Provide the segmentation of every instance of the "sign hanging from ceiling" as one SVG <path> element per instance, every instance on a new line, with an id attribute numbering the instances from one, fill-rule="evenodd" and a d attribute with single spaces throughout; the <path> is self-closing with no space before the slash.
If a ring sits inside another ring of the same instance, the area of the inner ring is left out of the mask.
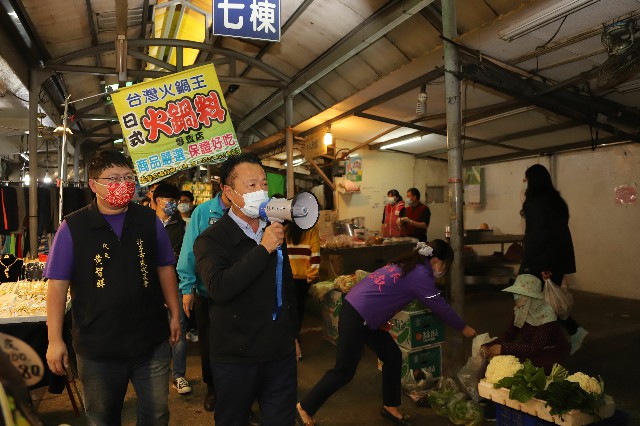
<path id="1" fill-rule="evenodd" d="M 223 161 L 230 155 L 240 154 L 241 152 L 216 73 L 213 65 L 207 65 L 135 85 L 120 90 L 112 95 L 113 102 L 123 133 L 123 143 L 127 144 L 139 181 L 143 185 L 148 185 L 161 180 L 181 170 L 188 169 L 204 163 L 217 163 Z"/>
<path id="2" fill-rule="evenodd" d="M 213 34 L 217 35 L 235 37 L 256 39 L 275 42 L 279 42 L 281 33 L 280 26 L 280 0 L 213 0 Z"/>

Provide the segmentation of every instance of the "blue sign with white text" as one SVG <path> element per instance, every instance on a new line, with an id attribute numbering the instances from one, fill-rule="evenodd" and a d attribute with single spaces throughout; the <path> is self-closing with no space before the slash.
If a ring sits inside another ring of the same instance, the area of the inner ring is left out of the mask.
<path id="1" fill-rule="evenodd" d="M 217 35 L 256 39 L 270 41 L 280 41 L 280 0 L 213 0 L 213 34 Z"/>

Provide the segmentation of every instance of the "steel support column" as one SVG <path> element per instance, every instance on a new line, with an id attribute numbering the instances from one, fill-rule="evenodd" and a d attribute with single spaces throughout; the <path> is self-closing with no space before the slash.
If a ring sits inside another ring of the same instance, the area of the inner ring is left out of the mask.
<path id="1" fill-rule="evenodd" d="M 444 45 L 446 119 L 447 129 L 448 169 L 448 180 L 450 211 L 450 225 L 451 231 L 450 242 L 455 254 L 454 260 L 450 268 L 451 298 L 451 303 L 456 312 L 463 316 L 464 310 L 464 271 L 462 261 L 463 237 L 463 191 L 462 168 L 463 148 L 461 142 L 461 117 L 460 82 L 458 77 L 459 63 L 456 46 L 445 40 Z M 444 37 L 450 40 L 457 38 L 456 12 L 455 0 L 442 0 L 443 28 Z M 453 365 L 456 370 L 464 363 L 464 347 L 462 337 L 457 333 L 451 340 L 453 353 Z"/>
<path id="2" fill-rule="evenodd" d="M 37 199 L 38 179 L 38 155 L 37 151 L 38 143 L 38 131 L 37 127 L 38 121 L 37 117 L 40 91 L 43 80 L 43 75 L 39 70 L 32 69 L 30 73 L 29 115 L 29 136 L 28 140 L 29 160 L 29 174 L 30 178 L 29 195 L 29 218 L 28 222 L 29 236 L 29 253 L 31 258 L 37 258 L 38 254 L 38 203 Z"/>
<path id="3" fill-rule="evenodd" d="M 294 196 L 294 177 L 293 154 L 293 127 L 292 129 L 293 121 L 293 97 L 288 95 L 285 99 L 285 128 L 286 132 L 285 136 L 287 165 L 286 170 L 286 197 L 289 199 Z"/>

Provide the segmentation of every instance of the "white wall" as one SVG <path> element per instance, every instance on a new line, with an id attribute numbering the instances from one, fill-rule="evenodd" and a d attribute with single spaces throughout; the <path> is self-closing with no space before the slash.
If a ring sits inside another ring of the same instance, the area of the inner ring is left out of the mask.
<path id="1" fill-rule="evenodd" d="M 446 186 L 447 178 L 446 162 L 441 162 L 434 160 L 417 160 L 411 155 L 388 152 L 382 152 L 364 149 L 355 152 L 362 158 L 363 182 L 356 182 L 361 188 L 361 193 L 343 194 L 337 193 L 336 202 L 339 220 L 362 216 L 365 217 L 365 224 L 368 229 L 374 231 L 380 230 L 386 193 L 391 189 L 397 189 L 404 199 L 408 189 L 414 187 L 418 188 L 422 194 L 421 198 L 424 203 L 426 185 Z M 428 234 L 429 238 L 443 238 L 445 225 L 448 221 L 448 203 L 428 203 L 432 214 L 431 223 Z M 338 149 L 347 148 L 354 146 L 346 142 L 338 141 Z"/>
<path id="2" fill-rule="evenodd" d="M 570 226 L 576 253 L 577 273 L 568 277 L 569 283 L 575 289 L 621 297 L 640 299 L 640 286 L 636 285 L 640 273 L 640 199 L 631 205 L 620 205 L 615 202 L 614 188 L 620 185 L 637 185 L 640 180 L 640 146 L 631 144 L 611 147 L 599 147 L 594 151 L 586 150 L 555 155 L 553 159 L 541 158 L 539 162 L 550 169 L 556 186 L 569 205 L 570 213 Z M 478 207 L 465 207 L 466 228 L 477 228 L 482 221 L 506 233 L 523 233 L 525 224 L 518 214 L 521 207 L 524 171 L 532 164 L 538 163 L 537 158 L 483 166 L 482 185 L 483 203 Z"/>
<path id="3" fill-rule="evenodd" d="M 614 188 L 621 185 L 637 185 L 640 181 L 640 146 L 628 144 L 610 147 L 599 147 L 595 151 L 585 150 L 532 159 L 521 160 L 482 166 L 482 203 L 478 206 L 465 206 L 465 228 L 473 229 L 486 222 L 496 232 L 511 234 L 524 234 L 524 221 L 519 214 L 524 196 L 523 178 L 525 170 L 533 164 L 541 163 L 550 170 L 556 186 L 569 205 L 571 230 L 576 253 L 577 273 L 566 277 L 571 287 L 590 292 L 640 300 L 640 286 L 636 283 L 640 274 L 640 200 L 628 205 L 620 205 L 615 202 Z M 372 151 L 363 149 L 356 152 L 363 158 L 363 181 L 359 182 L 361 194 L 336 194 L 336 203 L 339 219 L 363 216 L 368 230 L 379 230 L 386 192 L 394 187 L 404 196 L 408 188 L 416 186 L 424 195 L 425 186 L 447 186 L 447 163 L 434 160 L 416 159 L 410 155 Z M 449 203 L 428 203 L 432 216 L 428 234 L 429 239 L 443 238 L 445 226 L 449 223 Z M 490 254 L 500 246 L 473 246 L 481 254 Z M 339 143 L 339 148 L 351 147 L 346 142 Z"/>

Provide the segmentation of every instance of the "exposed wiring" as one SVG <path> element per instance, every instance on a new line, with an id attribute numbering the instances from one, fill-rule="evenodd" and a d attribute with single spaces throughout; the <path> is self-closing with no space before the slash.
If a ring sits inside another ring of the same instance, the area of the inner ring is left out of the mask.
<path id="1" fill-rule="evenodd" d="M 569 15 L 566 15 L 562 20 L 559 26 L 556 31 L 549 40 L 542 45 L 540 46 L 538 46 L 534 49 L 537 50 L 544 49 L 550 42 L 554 40 L 557 35 L 565 22 Z"/>

